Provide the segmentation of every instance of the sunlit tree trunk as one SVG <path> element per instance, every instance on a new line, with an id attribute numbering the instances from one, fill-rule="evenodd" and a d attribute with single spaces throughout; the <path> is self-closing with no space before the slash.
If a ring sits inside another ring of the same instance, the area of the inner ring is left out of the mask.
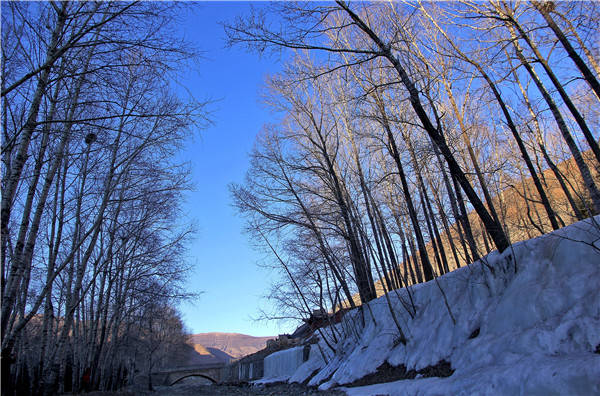
<path id="1" fill-rule="evenodd" d="M 531 2 L 543 17 L 548 24 L 548 26 L 555 34 L 558 39 L 561 43 L 568 55 L 572 60 L 580 71 L 586 81 L 592 89 L 597 99 L 600 100 L 600 83 L 592 71 L 588 67 L 584 61 L 573 47 L 563 31 L 557 24 L 552 17 L 550 13 L 555 7 L 554 1 L 539 2 L 541 1 L 533 1 Z M 590 61 L 596 67 L 596 73 L 599 73 L 599 68 L 594 58 L 585 45 L 581 42 L 580 44 L 584 50 Z"/>
<path id="2" fill-rule="evenodd" d="M 592 199 L 593 207 L 596 212 L 600 212 L 600 192 L 593 179 L 589 168 L 585 162 L 577 145 L 571 134 L 565 121 L 556 104 L 531 65 L 525 58 L 519 45 L 515 34 L 513 32 L 513 44 L 515 48 L 518 59 L 530 75 L 548 105 L 560 131 L 572 154 Z"/>

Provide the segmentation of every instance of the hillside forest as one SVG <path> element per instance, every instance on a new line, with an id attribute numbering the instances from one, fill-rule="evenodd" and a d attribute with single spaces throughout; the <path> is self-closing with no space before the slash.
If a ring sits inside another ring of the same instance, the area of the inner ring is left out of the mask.
<path id="1" fill-rule="evenodd" d="M 264 100 L 281 114 L 281 122 L 267 124 L 257 138 L 246 181 L 231 188 L 236 206 L 247 219 L 247 230 L 255 241 L 273 256 L 273 266 L 281 272 L 280 282 L 273 286 L 270 297 L 279 303 L 277 312 L 264 312 L 265 317 L 307 318 L 316 310 L 330 311 L 354 307 L 399 288 L 425 282 L 486 256 L 491 250 L 505 251 L 516 241 L 533 238 L 599 212 L 599 111 L 597 2 L 425 2 L 349 4 L 340 0 L 334 4 L 318 5 L 278 3 L 226 26 L 230 43 L 263 53 L 289 54 L 284 71 L 269 78 Z M 415 315 L 415 307 L 408 300 L 404 307 Z M 402 326 L 396 322 L 400 338 L 404 338 Z"/>
<path id="2" fill-rule="evenodd" d="M 277 2 L 259 7 L 224 26 L 229 46 L 282 60 L 282 69 L 266 80 L 262 99 L 274 114 L 257 135 L 244 182 L 231 185 L 232 200 L 257 248 L 270 256 L 266 264 L 280 275 L 268 294 L 277 310 L 263 313 L 264 319 L 302 320 L 319 311 L 332 312 L 357 307 L 382 295 L 392 296 L 397 289 L 426 282 L 485 257 L 492 250 L 507 251 L 514 242 L 538 236 L 600 213 L 600 119 L 599 2 L 505 1 L 471 2 Z M 175 156 L 188 137 L 210 123 L 206 104 L 173 89 L 179 73 L 199 58 L 198 44 L 181 39 L 175 26 L 181 11 L 195 5 L 170 2 L 66 2 L 2 2 L 2 201 L 1 205 L 2 363 L 2 394 L 48 394 L 89 389 L 114 390 L 130 382 L 134 376 L 166 365 L 187 336 L 176 303 L 192 296 L 182 285 L 188 268 L 184 257 L 193 229 L 180 215 L 182 195 L 190 186 L 188 167 Z M 334 326 L 319 330 L 332 349 L 340 335 Z M 395 321 L 399 342 L 408 342 L 402 323 Z M 417 308 L 409 298 L 401 301 L 412 318 Z M 86 372 L 91 383 L 81 382 Z"/>

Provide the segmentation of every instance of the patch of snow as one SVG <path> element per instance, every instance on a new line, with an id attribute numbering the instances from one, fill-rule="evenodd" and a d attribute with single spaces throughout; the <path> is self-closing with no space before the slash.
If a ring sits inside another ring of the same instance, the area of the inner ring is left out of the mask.
<path id="1" fill-rule="evenodd" d="M 326 354 L 326 347 L 323 342 L 320 346 L 316 344 L 311 345 L 308 360 L 301 365 L 294 373 L 289 379 L 289 383 L 297 382 L 299 383 L 303 381 L 311 375 L 317 370 L 321 368 L 325 365 L 325 359 L 329 359 L 331 355 L 325 357 L 322 355 Z"/>
<path id="2" fill-rule="evenodd" d="M 335 346 L 335 354 L 325 359 L 311 350 L 310 358 L 291 375 L 290 381 L 303 382 L 317 369 L 321 370 L 308 383 L 327 389 L 349 383 L 375 371 L 385 360 L 394 366 L 404 364 L 407 369 L 419 370 L 443 360 L 450 362 L 455 372 L 448 378 L 421 378 L 354 388 L 341 388 L 350 395 L 472 395 L 585 395 L 600 394 L 600 355 L 593 353 L 600 340 L 600 215 L 535 239 L 516 243 L 501 254 L 494 251 L 479 261 L 438 278 L 438 285 L 433 281 L 410 287 L 417 313 L 412 319 L 399 300 L 410 301 L 407 290 L 403 289 L 389 293 L 397 317 L 408 340 L 406 345 L 397 342 L 399 336 L 384 296 L 348 313 L 337 328 L 346 335 Z M 444 302 L 440 288 L 445 292 L 450 308 L 450 313 Z M 469 338 L 477 328 L 480 332 L 475 338 Z"/>
<path id="3" fill-rule="evenodd" d="M 400 381 L 353 388 L 339 388 L 351 396 L 386 395 L 390 396 L 457 395 L 500 395 L 559 396 L 596 395 L 600 394 L 600 385 L 597 379 L 600 360 L 597 355 L 586 353 L 581 353 L 562 357 L 545 356 L 540 354 L 527 357 L 522 356 L 519 360 L 511 364 L 494 364 L 462 373 L 455 372 L 452 376 L 445 378 L 434 377 Z"/>

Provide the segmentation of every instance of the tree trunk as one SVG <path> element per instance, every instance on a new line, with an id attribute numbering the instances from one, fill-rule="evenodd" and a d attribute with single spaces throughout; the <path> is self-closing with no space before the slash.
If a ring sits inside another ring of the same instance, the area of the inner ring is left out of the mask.
<path id="1" fill-rule="evenodd" d="M 21 138 L 15 160 L 11 169 L 7 170 L 7 183 L 6 188 L 2 190 L 1 217 L 0 223 L 2 244 L 5 244 L 9 236 L 8 226 L 11 215 L 11 209 L 25 163 L 28 156 L 28 151 L 32 136 L 35 129 L 42 98 L 48 87 L 50 74 L 52 67 L 50 66 L 41 72 L 29 110 L 26 122 L 21 133 Z M 26 269 L 21 267 L 22 263 L 18 261 L 11 269 L 14 279 L 7 279 L 6 287 L 3 291 L 1 330 L 3 341 L 7 333 L 10 315 L 16 294 L 16 285 L 20 278 L 19 273 L 23 274 Z M 46 59 L 52 58 L 57 46 L 66 21 L 66 8 L 68 3 L 64 2 L 58 16 L 56 25 L 52 33 L 51 41 L 47 48 Z M 0 258 L 3 263 L 2 268 L 5 268 L 6 257 Z M 1 252 L 5 253 L 4 246 Z"/>
<path id="2" fill-rule="evenodd" d="M 549 10 L 555 6 L 552 1 L 547 2 L 531 1 L 534 6 L 547 22 L 549 27 L 554 33 L 565 49 L 568 55 L 572 60 L 580 71 L 586 81 L 592 89 L 598 99 L 600 100 L 600 83 L 573 47 L 564 33 L 556 23 L 552 17 Z"/>
<path id="3" fill-rule="evenodd" d="M 541 64 L 550 79 L 567 107 L 575 119 L 599 164 L 600 162 L 600 148 L 592 133 L 584 119 L 566 92 L 546 60 L 541 54 L 534 43 L 516 19 L 505 3 L 506 13 L 511 23 L 518 31 L 520 36 L 534 52 L 537 62 Z M 518 42 L 513 27 L 509 26 L 514 45 L 517 50 L 517 57 L 525 59 Z M 598 91 L 594 90 L 598 96 Z M 597 80 L 595 85 L 598 85 Z"/>
<path id="4" fill-rule="evenodd" d="M 600 212 L 600 192 L 596 185 L 576 143 L 568 129 L 567 125 L 562 116 L 556 104 L 546 89 L 533 68 L 525 58 L 517 41 L 516 37 L 513 32 L 513 44 L 515 48 L 517 56 L 522 64 L 529 73 L 548 105 L 561 133 L 571 152 L 579 169 L 583 179 L 592 199 L 593 207 L 596 212 Z"/>
<path id="5" fill-rule="evenodd" d="M 433 141 L 439 148 L 447 163 L 451 172 L 463 189 L 473 207 L 485 225 L 497 248 L 501 253 L 510 246 L 509 242 L 500 224 L 492 218 L 472 187 L 450 150 L 441 131 L 433 125 L 423 106 L 419 97 L 419 92 L 413 82 L 409 77 L 397 58 L 392 53 L 390 47 L 383 42 L 360 17 L 354 13 L 344 1 L 336 0 L 336 2 L 350 17 L 354 22 L 378 47 L 381 55 L 385 57 L 392 64 L 409 94 L 410 102 L 423 127 Z"/>
<path id="6" fill-rule="evenodd" d="M 433 271 L 426 248 L 424 239 L 422 234 L 418 217 L 416 210 L 413 204 L 412 195 L 410 191 L 400 156 L 387 116 L 384 104 L 380 97 L 376 95 L 377 108 L 380 117 L 380 122 L 384 129 L 388 142 L 388 149 L 396 165 L 406 203 L 416 240 L 426 282 L 434 278 Z"/>

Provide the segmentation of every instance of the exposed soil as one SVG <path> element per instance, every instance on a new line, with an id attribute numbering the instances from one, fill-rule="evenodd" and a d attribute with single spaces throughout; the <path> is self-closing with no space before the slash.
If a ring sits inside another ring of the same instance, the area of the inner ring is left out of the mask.
<path id="1" fill-rule="evenodd" d="M 429 377 L 449 377 L 454 371 L 449 362 L 442 360 L 436 364 L 429 366 L 417 371 L 413 369 L 409 370 L 408 371 L 404 365 L 393 366 L 386 362 L 379 366 L 376 372 L 365 376 L 349 384 L 342 384 L 346 387 L 355 387 L 396 381 L 406 379 L 414 379 L 418 376 L 426 378 Z"/>

